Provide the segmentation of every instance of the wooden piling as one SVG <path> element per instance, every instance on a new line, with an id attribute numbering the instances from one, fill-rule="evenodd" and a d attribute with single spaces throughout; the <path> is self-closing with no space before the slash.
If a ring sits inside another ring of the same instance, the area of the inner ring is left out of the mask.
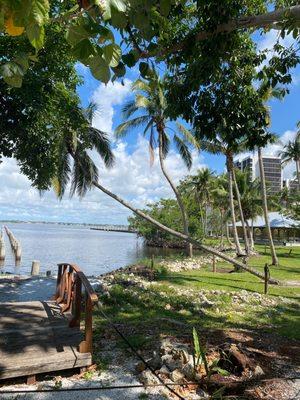
<path id="1" fill-rule="evenodd" d="M 0 240 L 0 261 L 4 261 L 5 259 L 5 245 L 4 236 L 2 231 L 1 229 Z"/>
<path id="2" fill-rule="evenodd" d="M 33 261 L 32 262 L 31 275 L 34 276 L 39 275 L 40 269 L 40 261 L 35 260 Z"/>
<path id="3" fill-rule="evenodd" d="M 6 225 L 5 228 L 4 226 L 5 230 L 9 238 L 10 244 L 15 256 L 15 261 L 17 262 L 21 260 L 22 252 L 21 243 L 17 240 L 13 234 Z"/>

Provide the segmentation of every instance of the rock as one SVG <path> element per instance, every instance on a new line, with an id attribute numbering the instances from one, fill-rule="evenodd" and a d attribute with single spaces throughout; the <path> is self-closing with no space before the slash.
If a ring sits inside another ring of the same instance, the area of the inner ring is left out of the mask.
<path id="1" fill-rule="evenodd" d="M 239 373 L 241 373 L 247 368 L 254 370 L 255 367 L 253 361 L 240 349 L 234 344 L 229 345 L 225 346 L 224 353 L 220 360 L 220 364 L 221 368 L 227 369 L 227 370 Z"/>
<path id="2" fill-rule="evenodd" d="M 171 372 L 170 377 L 174 383 L 183 383 L 185 378 L 185 376 L 179 369 L 175 369 L 175 370 Z"/>
<path id="3" fill-rule="evenodd" d="M 161 357 L 162 362 L 172 371 L 181 367 L 181 361 L 179 359 L 175 360 L 174 359 L 171 354 L 166 354 Z"/>
<path id="4" fill-rule="evenodd" d="M 159 383 L 159 381 L 157 377 L 148 369 L 143 371 L 142 372 L 140 376 L 140 381 L 146 385 L 154 384 Z"/>
<path id="5" fill-rule="evenodd" d="M 146 366 L 145 365 L 142 361 L 140 362 L 137 364 L 136 364 L 135 368 L 138 373 L 140 373 L 146 369 Z"/>
<path id="6" fill-rule="evenodd" d="M 163 339 L 161 343 L 160 352 L 160 354 L 164 355 L 167 354 L 171 353 L 173 346 L 170 340 L 168 339 Z"/>
<path id="7" fill-rule="evenodd" d="M 255 376 L 259 376 L 264 375 L 264 372 L 262 368 L 258 365 L 257 365 L 254 370 L 253 372 Z"/>
<path id="8" fill-rule="evenodd" d="M 160 369 L 162 365 L 162 360 L 160 356 L 156 354 L 154 357 L 148 360 L 147 361 L 147 362 L 151 368 L 153 368 L 155 370 Z"/>
<path id="9" fill-rule="evenodd" d="M 189 363 L 186 363 L 182 368 L 182 372 L 186 377 L 189 380 L 193 380 L 194 378 L 194 373 L 195 375 L 193 364 Z"/>
<path id="10" fill-rule="evenodd" d="M 168 366 L 164 365 L 156 372 L 159 374 L 165 375 L 169 377 L 170 373 L 170 370 L 166 367 Z"/>

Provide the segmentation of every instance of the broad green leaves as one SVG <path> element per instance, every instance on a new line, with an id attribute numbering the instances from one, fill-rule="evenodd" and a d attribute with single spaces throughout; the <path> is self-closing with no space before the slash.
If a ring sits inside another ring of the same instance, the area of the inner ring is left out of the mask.
<path id="1" fill-rule="evenodd" d="M 103 58 L 99 55 L 97 55 L 90 60 L 90 68 L 92 73 L 95 78 L 103 82 L 103 83 L 107 83 L 110 79 L 111 73 L 110 75 L 110 70 L 107 64 Z"/>
<path id="2" fill-rule="evenodd" d="M 109 66 L 113 67 L 117 67 L 120 61 L 121 57 L 121 48 L 117 45 L 115 44 L 111 44 L 106 46 L 103 48 L 103 55 L 106 62 Z"/>
<path id="3" fill-rule="evenodd" d="M 19 88 L 22 86 L 23 77 L 27 70 L 29 66 L 28 57 L 24 54 L 20 54 L 12 61 L 6 63 L 1 66 L 0 71 L 3 78 L 6 83 L 11 86 Z"/>

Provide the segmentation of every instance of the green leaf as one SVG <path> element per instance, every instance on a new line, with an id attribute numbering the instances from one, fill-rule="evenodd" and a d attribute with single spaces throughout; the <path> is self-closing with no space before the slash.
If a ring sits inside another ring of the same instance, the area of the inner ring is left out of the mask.
<path id="1" fill-rule="evenodd" d="M 36 24 L 41 26 L 45 24 L 47 22 L 48 18 L 49 8 L 50 10 L 49 1 L 47 0 L 30 0 L 31 5 L 29 17 L 28 19 L 30 23 L 36 23 Z"/>
<path id="2" fill-rule="evenodd" d="M 90 68 L 93 76 L 98 80 L 99 80 L 104 83 L 108 83 L 110 79 L 110 70 L 104 59 L 100 56 L 99 55 L 94 57 L 90 60 Z"/>
<path id="3" fill-rule="evenodd" d="M 133 52 L 130 52 L 122 56 L 122 59 L 125 64 L 129 67 L 133 67 L 136 63 L 137 61 L 135 56 Z"/>
<path id="4" fill-rule="evenodd" d="M 84 62 L 86 60 L 92 55 L 94 55 L 97 53 L 96 52 L 92 44 L 89 39 L 84 39 L 78 43 L 73 47 L 72 52 L 73 56 L 79 60 Z"/>
<path id="5" fill-rule="evenodd" d="M 72 45 L 75 45 L 81 41 L 90 37 L 90 33 L 85 29 L 83 25 L 72 25 L 68 30 L 66 34 L 66 38 L 68 42 Z"/>
<path id="6" fill-rule="evenodd" d="M 112 7 L 119 11 L 124 13 L 126 10 L 126 3 L 122 0 L 108 0 L 109 3 L 111 7 Z"/>
<path id="7" fill-rule="evenodd" d="M 22 86 L 22 81 L 24 73 L 24 71 L 21 65 L 20 65 L 15 62 L 11 61 L 12 62 L 8 62 L 1 66 L 1 74 L 4 80 L 8 85 L 19 88 Z"/>
<path id="8" fill-rule="evenodd" d="M 200 347 L 199 338 L 196 330 L 193 326 L 193 339 L 194 351 L 197 357 L 198 356 L 200 355 Z"/>
<path id="9" fill-rule="evenodd" d="M 37 24 L 31 24 L 26 27 L 26 33 L 29 40 L 33 47 L 38 50 L 42 48 L 44 44 L 44 40 L 45 36 L 44 27 Z"/>
<path id="10" fill-rule="evenodd" d="M 118 45 L 114 44 L 111 44 L 104 47 L 103 48 L 103 55 L 105 60 L 108 65 L 112 67 L 116 67 L 119 63 L 121 58 L 121 49 Z"/>
<path id="11" fill-rule="evenodd" d="M 141 62 L 139 66 L 139 70 L 143 78 L 147 79 L 148 75 L 149 77 L 149 72 L 151 71 L 149 66 L 148 63 L 144 62 Z"/>
<path id="12" fill-rule="evenodd" d="M 164 16 L 168 16 L 169 13 L 171 8 L 171 0 L 160 0 L 160 6 L 161 14 Z"/>
<path id="13" fill-rule="evenodd" d="M 213 370 L 214 371 L 218 372 L 220 375 L 225 376 L 229 376 L 230 374 L 230 372 L 224 369 L 218 367 L 214 367 Z"/>
<path id="14" fill-rule="evenodd" d="M 117 11 L 115 8 L 112 8 L 111 11 L 111 24 L 115 27 L 121 29 L 122 29 L 126 27 L 128 22 L 127 19 L 126 15 L 122 12 Z"/>
<path id="15" fill-rule="evenodd" d="M 117 67 L 112 67 L 113 72 L 114 72 L 117 77 L 123 77 L 125 75 L 126 71 L 125 65 L 121 62 L 120 62 Z"/>
<path id="16" fill-rule="evenodd" d="M 99 40 L 98 38 L 98 43 L 102 44 L 108 41 L 114 42 L 114 35 L 111 30 L 106 27 L 102 26 L 99 26 L 98 28 L 98 32 L 100 35 Z"/>

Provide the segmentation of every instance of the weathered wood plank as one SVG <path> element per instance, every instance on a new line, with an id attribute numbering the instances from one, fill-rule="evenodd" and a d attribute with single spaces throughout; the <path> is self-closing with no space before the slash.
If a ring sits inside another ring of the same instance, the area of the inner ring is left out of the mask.
<path id="1" fill-rule="evenodd" d="M 22 303 L 0 303 L 0 380 L 10 378 L 21 376 L 29 376 L 41 373 L 88 366 L 92 361 L 90 352 L 80 353 L 78 349 L 79 344 L 82 340 L 83 336 L 78 327 L 70 328 L 68 324 L 68 318 L 60 313 L 60 308 L 53 302 L 26 302 Z"/>

